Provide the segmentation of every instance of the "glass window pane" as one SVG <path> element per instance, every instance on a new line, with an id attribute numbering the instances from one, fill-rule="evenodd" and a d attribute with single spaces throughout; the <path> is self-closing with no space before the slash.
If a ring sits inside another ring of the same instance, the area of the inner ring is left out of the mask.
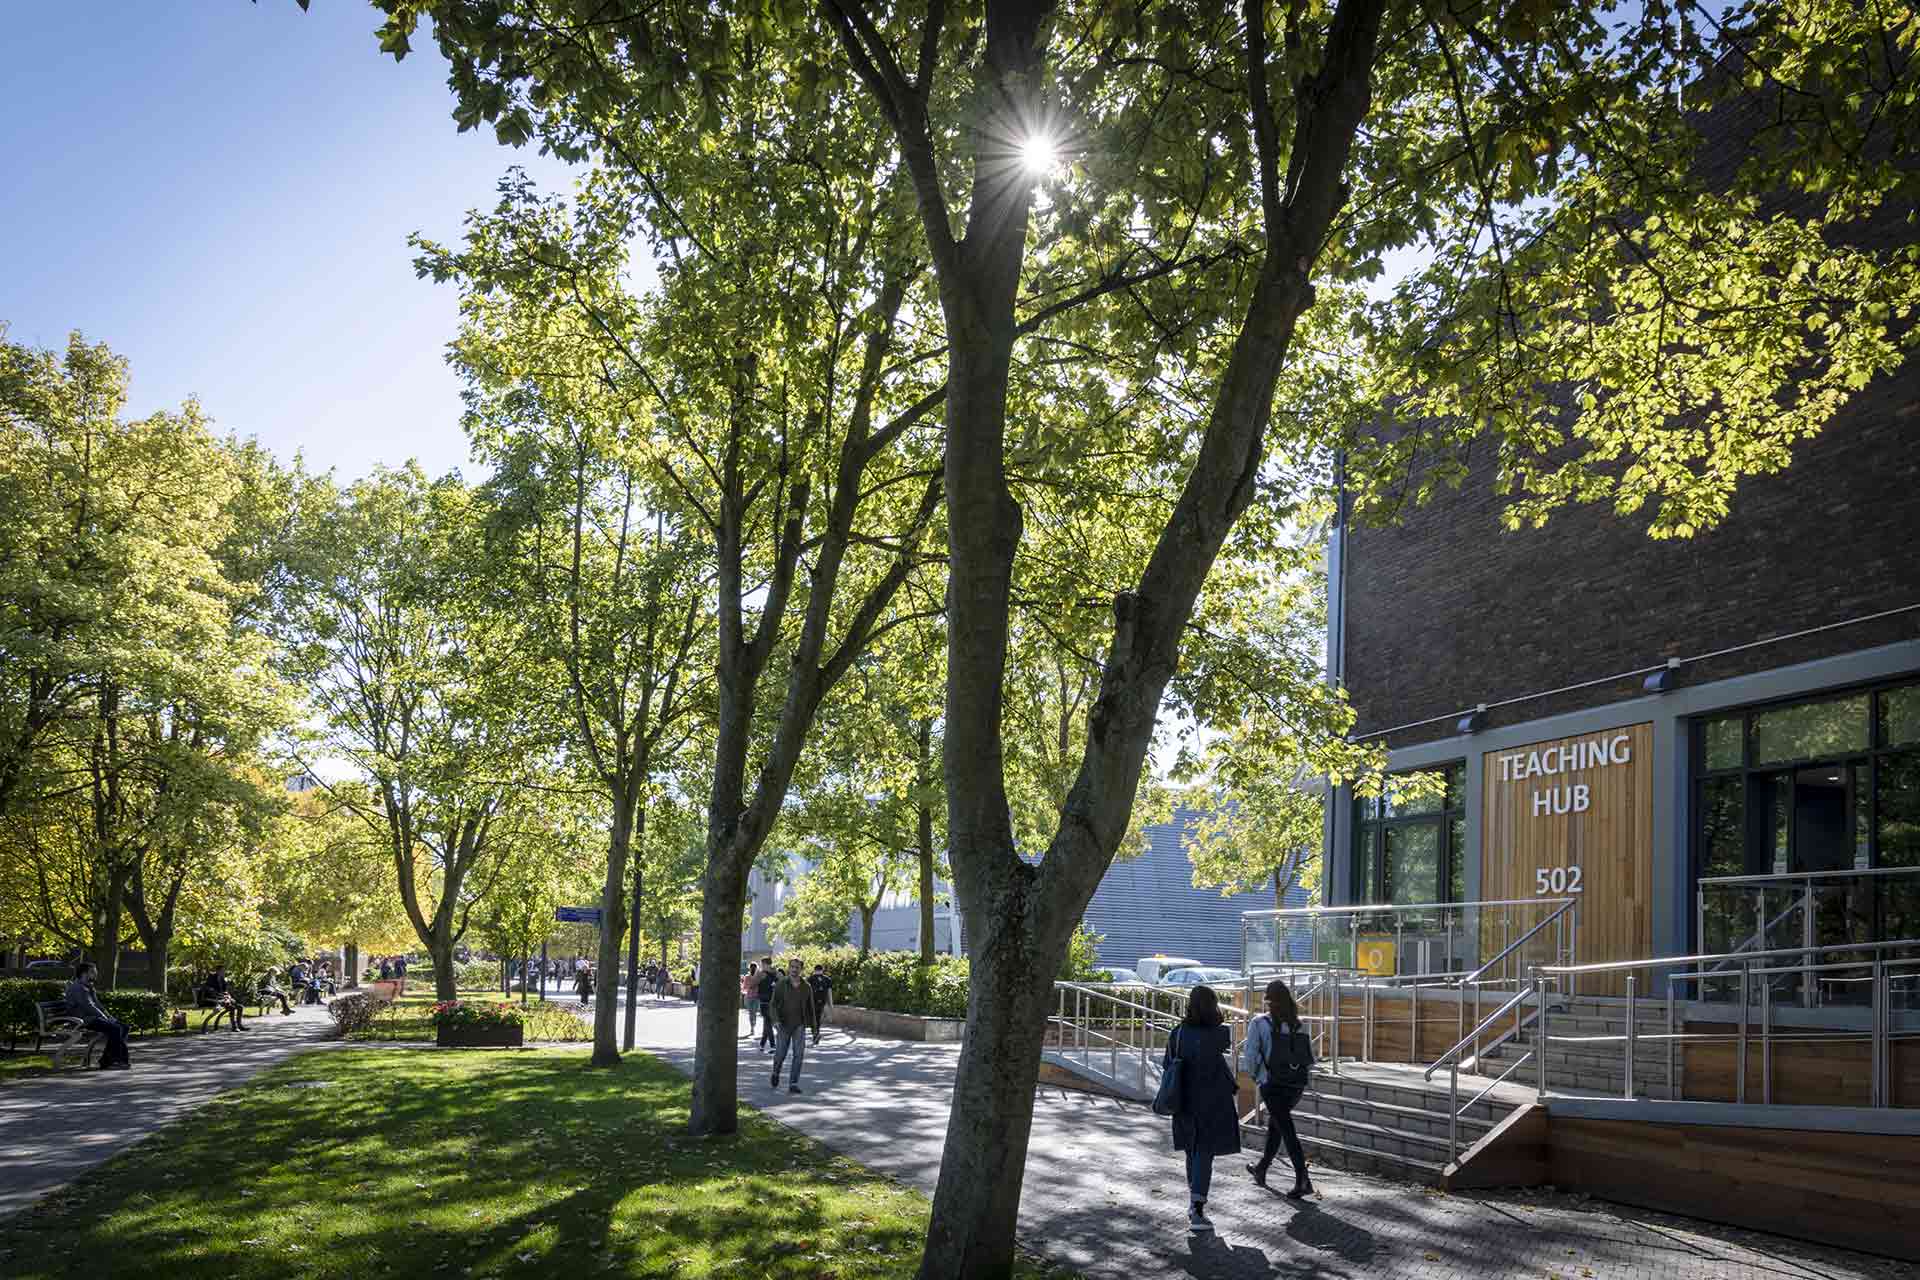
<path id="1" fill-rule="evenodd" d="M 1356 823 L 1354 834 L 1352 885 L 1355 903 L 1371 903 L 1379 901 L 1377 874 L 1373 852 L 1377 831 L 1376 827 Z"/>
<path id="2" fill-rule="evenodd" d="M 1920 685 L 1880 692 L 1880 746 L 1892 746 L 1920 743 Z"/>
<path id="3" fill-rule="evenodd" d="M 1793 789 L 1792 774 L 1781 773 L 1770 775 L 1750 775 L 1754 803 L 1760 818 L 1760 838 L 1764 861 L 1761 871 L 1779 875 L 1787 874 L 1790 870 L 1791 801 Z"/>
<path id="4" fill-rule="evenodd" d="M 1425 903 L 1439 900 L 1440 824 L 1423 822 L 1385 828 L 1385 858 L 1388 882 L 1387 900 L 1395 904 Z"/>
<path id="5" fill-rule="evenodd" d="M 1383 802 L 1383 814 L 1393 817 L 1420 816 L 1440 812 L 1445 801 L 1444 788 L 1436 787 L 1425 795 L 1412 795 L 1404 785 L 1395 786 L 1391 782 Z M 1444 781 L 1439 773 L 1435 771 L 1425 773 L 1397 775 L 1402 781 L 1416 777 L 1437 784 Z"/>
<path id="6" fill-rule="evenodd" d="M 1704 749 L 1704 768 L 1711 771 L 1740 767 L 1743 762 L 1742 747 L 1743 717 L 1736 715 L 1708 721 L 1703 725 Z"/>
<path id="7" fill-rule="evenodd" d="M 1741 778 L 1725 778 L 1702 782 L 1701 875 L 1707 877 L 1746 874 L 1745 839 L 1745 784 Z"/>
<path id="8" fill-rule="evenodd" d="M 1446 785 L 1444 803 L 1447 810 L 1461 810 L 1465 808 L 1464 790 L 1466 777 L 1466 767 L 1463 761 L 1447 767 L 1445 771 Z"/>
<path id="9" fill-rule="evenodd" d="M 1877 762 L 1878 866 L 1920 866 L 1920 751 L 1880 757 Z"/>
<path id="10" fill-rule="evenodd" d="M 1754 758 L 1756 763 L 1809 759 L 1867 749 L 1868 702 L 1865 694 L 1852 697 L 1780 708 L 1754 714 L 1753 721 Z"/>
<path id="11" fill-rule="evenodd" d="M 1853 765 L 1851 770 L 1854 811 L 1853 822 L 1853 866 L 1857 871 L 1871 867 L 1871 842 L 1872 818 L 1870 768 L 1865 762 Z"/>
<path id="12" fill-rule="evenodd" d="M 1465 871 L 1468 854 L 1466 843 L 1466 826 L 1464 818 L 1456 817 L 1449 821 L 1449 861 L 1448 868 L 1449 882 L 1446 900 L 1454 902 L 1468 901 Z"/>

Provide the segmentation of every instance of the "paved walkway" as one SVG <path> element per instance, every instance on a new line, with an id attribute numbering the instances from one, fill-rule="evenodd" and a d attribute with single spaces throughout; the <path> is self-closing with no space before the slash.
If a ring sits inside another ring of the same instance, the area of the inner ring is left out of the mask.
<path id="1" fill-rule="evenodd" d="M 1143 1107 L 1047 1088 L 1039 1093 L 1019 1221 L 1023 1244 L 1096 1280 L 1146 1280 L 1150 1277 L 1417 1278 L 1421 1280 L 1492 1280 L 1496 1277 L 1562 1277 L 1568 1280 L 1879 1280 L 1920 1276 L 1918 1266 L 1726 1227 L 1552 1194 L 1456 1195 L 1336 1169 L 1315 1171 L 1319 1199 L 1301 1206 L 1253 1185 L 1237 1159 L 1219 1159 L 1209 1208 L 1218 1236 L 1195 1239 L 1185 1229 L 1186 1193 L 1180 1159 L 1171 1151 L 1166 1126 Z M 957 1047 L 864 1039 L 831 1029 L 823 1045 L 809 1049 L 799 1097 L 768 1087 L 770 1060 L 742 1038 L 741 1099 L 875 1169 L 932 1191 L 947 1124 Z M 690 1072 L 693 1025 L 691 1006 L 677 1001 L 669 1008 L 643 1008 L 636 1042 Z"/>
<path id="2" fill-rule="evenodd" d="M 219 1031 L 131 1041 L 132 1070 L 121 1072 L 65 1070 L 50 1076 L 0 1082 L 0 1218 L 12 1214 L 123 1149 L 189 1114 L 221 1090 L 241 1084 L 262 1070 L 298 1052 L 329 1042 L 332 1021 L 324 1008 L 298 1005 L 291 1016 L 278 1014 L 246 1019 L 246 1032 Z"/>

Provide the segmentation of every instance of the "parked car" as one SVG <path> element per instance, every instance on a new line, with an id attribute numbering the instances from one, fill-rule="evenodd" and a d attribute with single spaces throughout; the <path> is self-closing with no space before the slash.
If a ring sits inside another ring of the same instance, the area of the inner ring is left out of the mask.
<path id="1" fill-rule="evenodd" d="M 1171 970 L 1198 966 L 1200 962 L 1192 959 L 1157 954 L 1153 956 L 1142 958 L 1138 963 L 1135 971 L 1139 981 L 1151 985 L 1164 981 L 1163 975 Z"/>
<path id="2" fill-rule="evenodd" d="M 1202 984 L 1216 988 L 1238 986 L 1244 982 L 1244 975 L 1239 971 L 1222 967 L 1193 966 L 1175 969 L 1162 975 L 1159 985 L 1191 988 Z"/>

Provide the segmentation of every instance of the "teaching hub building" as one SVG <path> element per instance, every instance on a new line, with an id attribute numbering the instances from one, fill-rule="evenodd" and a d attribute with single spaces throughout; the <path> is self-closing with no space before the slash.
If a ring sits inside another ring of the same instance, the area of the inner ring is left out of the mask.
<path id="1" fill-rule="evenodd" d="M 1465 484 L 1389 526 L 1344 522 L 1329 560 L 1332 661 L 1358 712 L 1357 734 L 1387 744 L 1393 770 L 1442 772 L 1444 793 L 1411 802 L 1338 796 L 1327 821 L 1329 903 L 1406 904 L 1579 897 L 1576 959 L 1589 963 L 1724 950 L 1750 940 L 1740 931 L 1809 901 L 1813 909 L 1773 923 L 1819 945 L 1920 937 L 1920 358 L 1858 392 L 1818 436 L 1797 446 L 1787 471 L 1742 481 L 1724 524 L 1690 539 L 1658 541 L 1605 506 L 1562 509 L 1543 528 L 1506 532 L 1490 465 L 1475 466 Z"/>

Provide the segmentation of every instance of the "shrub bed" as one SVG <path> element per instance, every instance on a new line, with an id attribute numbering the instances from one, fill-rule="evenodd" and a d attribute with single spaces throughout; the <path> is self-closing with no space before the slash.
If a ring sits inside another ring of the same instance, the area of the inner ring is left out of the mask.
<path id="1" fill-rule="evenodd" d="M 0 1034 L 12 1045 L 23 1039 L 31 1040 L 37 1028 L 36 1002 L 64 1001 L 66 983 L 59 980 L 37 979 L 0 979 Z M 124 1023 L 134 1032 L 154 1032 L 160 1030 L 167 1015 L 167 1003 L 158 993 L 136 989 L 114 989 L 97 993 L 100 1004 L 110 1016 Z"/>
<path id="2" fill-rule="evenodd" d="M 355 991 L 333 1000 L 328 1007 L 338 1034 L 343 1037 L 370 1032 L 374 1026 L 376 1018 L 391 1005 L 391 1001 L 372 991 Z"/>
<path id="3" fill-rule="evenodd" d="M 967 1004 L 969 967 L 966 957 L 937 955 L 931 965 L 922 965 L 917 952 L 870 952 L 863 958 L 854 947 L 821 948 L 805 947 L 776 952 L 776 964 L 783 968 L 787 961 L 798 957 L 809 975 L 817 964 L 824 965 L 832 984 L 834 1002 L 925 1017 L 964 1018 Z"/>

